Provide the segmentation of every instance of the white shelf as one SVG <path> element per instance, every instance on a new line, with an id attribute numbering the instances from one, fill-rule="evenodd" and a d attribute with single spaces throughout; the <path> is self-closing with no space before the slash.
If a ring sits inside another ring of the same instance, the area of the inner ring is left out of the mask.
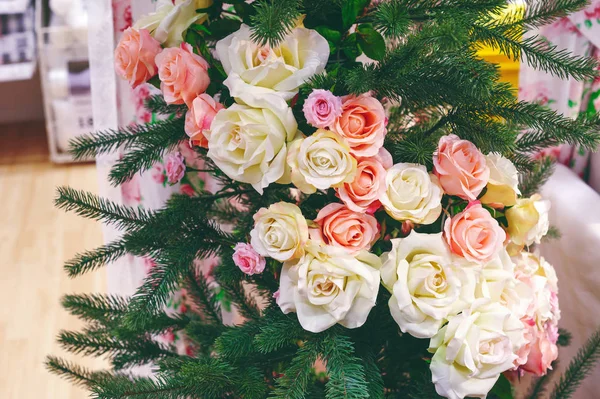
<path id="1" fill-rule="evenodd" d="M 30 0 L 0 0 L 0 14 L 13 14 L 22 13 L 26 10 Z"/>
<path id="2" fill-rule="evenodd" d="M 36 67 L 36 63 L 33 61 L 31 62 L 16 63 L 12 64 L 0 65 L 0 82 L 24 80 L 30 79 L 33 75 L 35 71 Z"/>

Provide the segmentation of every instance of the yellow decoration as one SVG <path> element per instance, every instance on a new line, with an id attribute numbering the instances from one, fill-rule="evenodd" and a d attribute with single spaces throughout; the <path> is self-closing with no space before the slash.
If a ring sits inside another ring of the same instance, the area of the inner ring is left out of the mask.
<path id="1" fill-rule="evenodd" d="M 499 65 L 501 76 L 500 81 L 509 83 L 516 89 L 518 89 L 519 77 L 519 61 L 514 61 L 510 59 L 505 55 L 500 53 L 499 51 L 488 46 L 484 46 L 478 51 L 478 55 L 485 60 Z M 509 3 L 498 16 L 499 19 L 509 14 L 519 13 L 523 13 L 525 8 L 525 4 L 522 0 L 514 3 Z"/>

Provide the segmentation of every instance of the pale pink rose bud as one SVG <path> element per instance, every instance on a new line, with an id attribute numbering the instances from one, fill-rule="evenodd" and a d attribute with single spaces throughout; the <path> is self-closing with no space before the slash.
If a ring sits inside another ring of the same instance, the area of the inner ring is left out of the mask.
<path id="1" fill-rule="evenodd" d="M 265 258 L 256 252 L 250 244 L 240 242 L 235 245 L 233 257 L 234 262 L 240 269 L 244 273 L 248 275 L 260 274 L 264 271 L 266 264 Z"/>
<path id="2" fill-rule="evenodd" d="M 331 128 L 346 140 L 351 149 L 351 153 L 357 157 L 368 157 L 375 156 L 383 145 L 386 133 L 385 120 L 385 111 L 382 104 L 375 98 L 368 94 L 363 94 L 357 97 L 349 96 L 344 99 L 342 106 L 342 113 Z"/>
<path id="3" fill-rule="evenodd" d="M 181 153 L 178 152 L 169 154 L 166 158 L 165 166 L 168 182 L 172 185 L 178 183 L 183 177 L 185 173 L 186 169 L 184 162 L 184 158 Z"/>
<path id="4" fill-rule="evenodd" d="M 128 28 L 124 32 L 114 54 L 115 60 L 115 69 L 118 75 L 129 82 L 132 87 L 136 87 L 145 82 L 157 74 L 157 68 L 155 58 L 162 50 L 160 43 L 150 35 L 148 31 L 144 29 L 136 30 L 132 28 Z"/>
<path id="5" fill-rule="evenodd" d="M 311 230 L 312 238 L 322 241 L 326 244 L 344 249 L 351 253 L 356 253 L 370 248 L 372 244 L 379 236 L 379 227 L 376 219 L 371 215 L 364 213 L 353 212 L 344 205 L 338 203 L 334 203 L 326 206 L 320 210 L 314 222 L 319 225 L 320 229 Z"/>
<path id="6" fill-rule="evenodd" d="M 190 145 L 195 146 L 199 146 L 204 148 L 208 148 L 208 139 L 210 135 L 210 126 L 215 116 L 219 110 L 224 109 L 223 105 L 214 100 L 215 99 L 204 92 L 194 99 L 186 115 L 185 124 L 185 132 L 190 138 Z"/>
<path id="7" fill-rule="evenodd" d="M 558 348 L 555 342 L 552 342 L 551 337 L 546 330 L 540 330 L 536 328 L 534 330 L 536 334 L 533 338 L 530 344 L 530 350 L 525 364 L 521 366 L 521 369 L 527 372 L 540 376 L 545 375 L 548 369 L 551 369 L 552 362 L 558 358 Z"/>
<path id="8" fill-rule="evenodd" d="M 205 92 L 210 82 L 208 71 L 209 65 L 203 58 L 198 55 L 193 53 L 192 47 L 186 43 L 182 43 L 180 47 L 168 48 L 164 49 L 161 53 L 156 56 L 156 63 L 158 67 L 158 72 L 161 83 L 161 87 L 165 100 L 169 104 L 181 104 L 185 103 L 190 109 L 194 99 L 199 95 Z"/>
<path id="9" fill-rule="evenodd" d="M 506 233 L 486 209 L 478 202 L 475 202 L 470 204 L 465 210 L 446 220 L 444 228 L 444 237 L 452 252 L 472 262 L 483 263 L 490 261 L 503 248 L 503 244 L 506 238 Z"/>
<path id="10" fill-rule="evenodd" d="M 480 152 L 474 144 L 466 140 L 461 140 L 457 135 L 448 135 L 442 137 L 439 142 L 437 151 L 434 155 L 434 172 L 437 176 L 442 187 L 447 194 L 458 196 L 466 200 L 475 201 L 488 182 L 490 174 L 490 170 L 487 165 L 485 156 Z"/>
<path id="11" fill-rule="evenodd" d="M 340 98 L 334 95 L 330 91 L 319 89 L 313 90 L 306 100 L 303 107 L 303 111 L 308 123 L 317 128 L 327 128 L 333 125 L 337 117 L 341 116 L 342 110 L 342 102 Z"/>

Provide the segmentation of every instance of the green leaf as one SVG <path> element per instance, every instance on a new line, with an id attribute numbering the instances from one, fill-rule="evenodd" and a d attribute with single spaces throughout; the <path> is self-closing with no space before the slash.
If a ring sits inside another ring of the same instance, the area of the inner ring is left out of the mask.
<path id="1" fill-rule="evenodd" d="M 353 60 L 357 58 L 362 52 L 358 44 L 358 33 L 353 33 L 347 37 L 344 41 L 342 45 L 342 49 L 344 53 L 349 59 Z"/>
<path id="2" fill-rule="evenodd" d="M 214 36 L 219 38 L 224 37 L 236 31 L 240 28 L 241 21 L 235 19 L 229 18 L 220 19 L 213 21 L 210 25 L 211 31 Z"/>
<path id="3" fill-rule="evenodd" d="M 325 26 L 319 26 L 314 29 L 318 32 L 318 33 L 330 42 L 337 44 L 341 41 L 341 33 L 338 31 Z"/>
<path id="4" fill-rule="evenodd" d="M 500 375 L 500 377 L 490 392 L 490 393 L 494 395 L 500 399 L 513 399 L 511 384 L 508 380 L 504 375 Z"/>
<path id="5" fill-rule="evenodd" d="M 343 28 L 346 30 L 350 28 L 355 23 L 358 16 L 360 15 L 370 2 L 370 0 L 346 0 L 342 7 L 342 14 Z"/>
<path id="6" fill-rule="evenodd" d="M 385 41 L 381 34 L 374 29 L 371 24 L 363 24 L 358 26 L 357 30 L 358 38 L 357 37 L 358 43 L 362 51 L 371 59 L 379 61 L 385 57 L 386 51 L 386 46 Z"/>

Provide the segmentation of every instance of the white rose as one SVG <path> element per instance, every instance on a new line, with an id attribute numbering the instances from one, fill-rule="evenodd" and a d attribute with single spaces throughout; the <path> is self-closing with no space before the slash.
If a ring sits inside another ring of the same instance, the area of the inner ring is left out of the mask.
<path id="1" fill-rule="evenodd" d="M 297 124 L 290 108 L 283 109 L 251 108 L 244 105 L 235 104 L 227 109 L 219 111 L 212 122 L 208 142 L 208 155 L 223 172 L 232 179 L 251 184 L 260 194 L 270 183 L 277 182 L 286 184 L 290 182 L 286 164 L 288 142 L 291 142 L 297 133 Z"/>
<path id="2" fill-rule="evenodd" d="M 431 363 L 432 379 L 438 394 L 450 399 L 462 399 L 467 396 L 481 398 L 485 398 L 503 372 L 512 368 L 514 361 L 517 357 L 516 352 L 525 343 L 523 323 L 512 314 L 510 310 L 498 303 L 483 299 L 474 301 L 470 308 L 455 316 L 450 317 L 449 322 L 431 339 L 429 351 L 434 353 Z"/>
<path id="3" fill-rule="evenodd" d="M 516 278 L 515 273 L 515 265 L 511 259 L 505 248 L 494 258 L 482 267 L 477 285 L 476 294 L 476 298 L 487 298 L 494 302 L 497 302 L 506 307 L 519 319 L 525 315 L 533 299 L 533 292 L 528 285 Z"/>
<path id="4" fill-rule="evenodd" d="M 177 0 L 173 2 L 170 0 L 161 0 L 155 12 L 140 17 L 133 27 L 137 29 L 145 29 L 149 31 L 153 37 L 167 47 L 176 47 L 184 41 L 184 32 L 194 23 L 203 23 L 207 18 L 207 13 L 197 13 L 195 9 L 208 8 L 213 4 L 213 0 Z"/>
<path id="5" fill-rule="evenodd" d="M 538 223 L 527 233 L 526 238 L 526 245 L 532 245 L 533 243 L 540 244 L 543 237 L 548 233 L 549 227 L 549 211 L 551 207 L 551 202 L 548 200 L 544 200 L 539 196 L 535 195 L 531 198 L 534 198 L 534 206 L 539 215 Z"/>
<path id="6" fill-rule="evenodd" d="M 323 331 L 338 323 L 347 328 L 357 328 L 363 325 L 376 302 L 379 286 L 380 275 L 379 270 L 381 264 L 378 257 L 365 251 L 352 255 L 341 249 L 330 246 L 322 246 L 309 242 L 305 255 L 300 260 L 285 262 L 281 273 L 278 303 L 284 313 L 296 312 L 300 323 L 305 330 L 316 333 Z"/>
<path id="7" fill-rule="evenodd" d="M 557 302 L 558 284 L 557 277 L 554 269 L 543 257 L 539 257 L 531 253 L 524 252 L 519 256 L 514 258 L 516 265 L 516 275 L 519 280 L 529 286 L 534 295 L 527 312 L 527 316 L 535 321 L 539 328 L 543 329 L 546 322 L 550 320 L 557 321 L 560 317 L 560 313 Z"/>
<path id="8" fill-rule="evenodd" d="M 299 87 L 306 82 L 313 76 L 323 71 L 327 63 L 330 51 L 327 40 L 314 30 L 298 27 L 289 32 L 277 47 L 262 46 L 251 40 L 251 31 L 248 26 L 242 25 L 239 30 L 219 41 L 216 46 L 216 52 L 228 76 L 224 83 L 229 89 L 232 96 L 249 105 L 264 107 L 268 105 L 273 106 L 292 99 L 297 92 Z"/>
<path id="9" fill-rule="evenodd" d="M 474 269 L 453 270 L 453 258 L 443 239 L 441 234 L 426 234 L 418 233 L 413 230 L 406 238 L 392 239 L 392 250 L 382 255 L 382 267 L 381 272 L 383 285 L 392 293 L 389 303 L 391 314 L 403 332 L 408 333 L 418 338 L 429 338 L 436 334 L 449 315 L 460 312 L 467 304 L 469 292 L 474 290 L 475 277 L 469 278 L 469 274 L 474 273 Z"/>
<path id="10" fill-rule="evenodd" d="M 393 218 L 400 221 L 410 221 L 420 224 L 431 224 L 440 216 L 442 208 L 441 203 L 443 192 L 438 182 L 437 177 L 428 173 L 424 165 L 405 163 L 400 163 L 395 165 L 387 171 L 386 178 L 386 190 L 380 200 L 386 211 Z"/>
<path id="11" fill-rule="evenodd" d="M 327 189 L 331 187 L 337 187 L 353 181 L 357 167 L 357 161 L 350 153 L 350 148 L 344 140 L 336 134 L 327 130 L 319 129 L 311 136 L 294 141 L 290 146 L 287 161 L 291 171 L 291 182 L 304 193 L 309 194 L 314 193 L 318 189 Z"/>
<path id="12" fill-rule="evenodd" d="M 286 261 L 290 259 L 298 258 L 303 255 L 305 246 L 309 237 L 308 225 L 299 208 L 294 204 L 283 202 L 272 204 L 269 208 L 262 208 L 253 216 L 255 223 L 254 229 L 250 233 L 252 247 L 260 254 L 264 256 L 268 256 L 280 261 Z"/>
<path id="13" fill-rule="evenodd" d="M 480 200 L 482 203 L 491 204 L 495 203 L 507 206 L 511 206 L 515 204 L 520 191 L 518 188 L 518 171 L 512 162 L 498 153 L 492 152 L 485 156 L 486 160 L 486 164 L 490 170 L 490 175 L 488 183 L 486 187 L 486 192 Z"/>

